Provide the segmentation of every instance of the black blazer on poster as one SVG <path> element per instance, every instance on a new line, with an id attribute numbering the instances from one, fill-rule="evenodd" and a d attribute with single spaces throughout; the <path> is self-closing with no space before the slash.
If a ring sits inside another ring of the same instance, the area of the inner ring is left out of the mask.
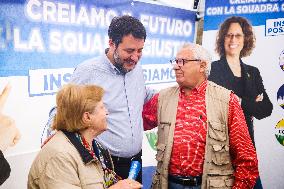
<path id="1" fill-rule="evenodd" d="M 270 116 L 272 112 L 273 106 L 265 90 L 261 76 L 259 70 L 255 67 L 244 64 L 241 60 L 241 76 L 243 79 L 244 88 L 241 104 L 246 120 L 251 138 L 254 144 L 253 123 L 253 117 L 260 119 Z M 212 63 L 211 68 L 210 75 L 208 79 L 230 90 L 234 91 L 234 77 L 233 73 L 230 68 L 225 57 L 221 57 L 221 59 Z M 260 103 L 255 101 L 256 97 L 263 92 L 263 99 Z"/>

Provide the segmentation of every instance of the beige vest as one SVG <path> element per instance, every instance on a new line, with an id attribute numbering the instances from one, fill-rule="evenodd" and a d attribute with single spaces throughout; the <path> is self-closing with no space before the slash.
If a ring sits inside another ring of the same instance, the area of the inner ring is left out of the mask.
<path id="1" fill-rule="evenodd" d="M 203 167 L 202 185 L 202 189 L 214 188 L 215 189 L 223 189 L 232 188 L 234 180 L 233 175 L 234 170 L 233 169 L 229 152 L 229 147 L 228 126 L 227 128 L 230 95 L 231 91 L 228 90 L 212 82 L 208 81 L 208 85 L 206 89 L 206 94 L 205 99 L 206 103 L 207 125 L 208 126 L 206 139 L 205 154 L 205 159 Z M 180 87 L 176 86 L 170 88 L 162 90 L 159 94 L 158 107 L 158 131 L 157 152 L 156 156 L 157 164 L 156 172 L 153 178 L 152 185 L 152 189 L 168 189 L 168 168 L 172 150 L 178 101 Z"/>

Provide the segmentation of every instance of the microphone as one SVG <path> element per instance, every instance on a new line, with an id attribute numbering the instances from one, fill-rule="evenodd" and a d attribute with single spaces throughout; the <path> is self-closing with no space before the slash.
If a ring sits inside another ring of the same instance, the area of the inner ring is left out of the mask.
<path id="1" fill-rule="evenodd" d="M 132 160 L 131 165 L 128 178 L 131 179 L 136 180 L 136 179 L 141 168 L 141 163 L 138 161 L 133 161 Z"/>

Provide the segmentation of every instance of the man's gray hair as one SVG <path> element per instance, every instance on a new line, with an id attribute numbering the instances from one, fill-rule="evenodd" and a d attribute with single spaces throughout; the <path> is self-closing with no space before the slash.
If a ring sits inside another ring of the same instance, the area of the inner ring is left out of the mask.
<path id="1" fill-rule="evenodd" d="M 187 49 L 192 52 L 193 52 L 194 59 L 198 59 L 202 61 L 206 62 L 206 70 L 205 72 L 207 79 L 210 73 L 211 67 L 211 65 L 212 59 L 210 54 L 209 53 L 205 48 L 200 45 L 192 43 L 185 43 L 182 47 L 182 49 Z"/>

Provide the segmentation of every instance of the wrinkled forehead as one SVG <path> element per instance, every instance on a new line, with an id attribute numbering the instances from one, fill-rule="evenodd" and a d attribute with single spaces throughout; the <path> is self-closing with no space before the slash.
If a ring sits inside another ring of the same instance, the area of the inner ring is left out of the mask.
<path id="1" fill-rule="evenodd" d="M 188 48 L 183 48 L 179 50 L 177 54 L 176 58 L 191 59 L 194 59 L 195 57 L 193 52 L 192 49 Z"/>

